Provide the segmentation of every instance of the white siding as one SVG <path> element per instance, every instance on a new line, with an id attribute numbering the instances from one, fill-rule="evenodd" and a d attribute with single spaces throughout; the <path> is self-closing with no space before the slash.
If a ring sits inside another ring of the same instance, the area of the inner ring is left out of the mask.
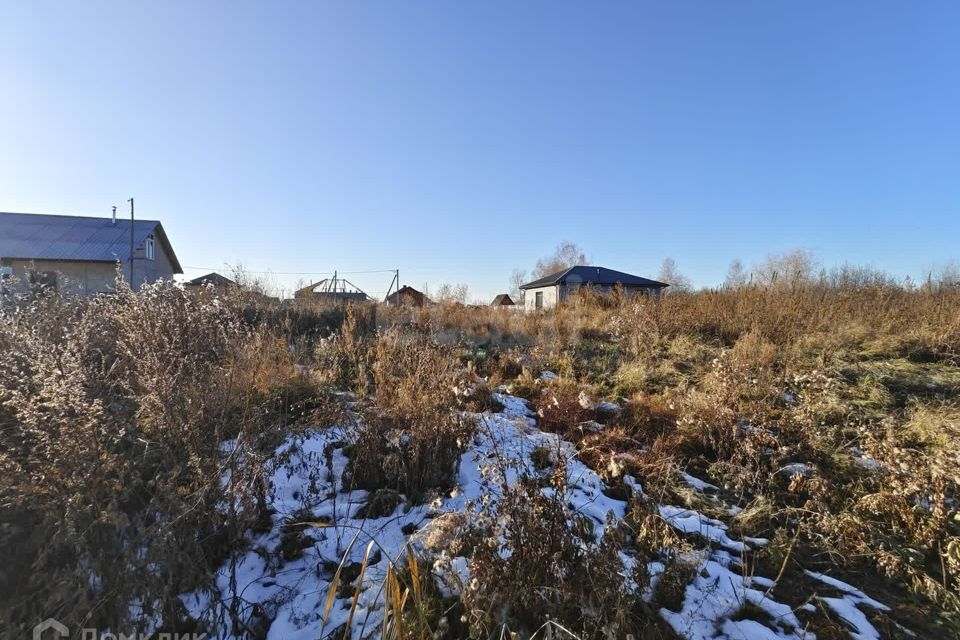
<path id="1" fill-rule="evenodd" d="M 597 293 L 606 294 L 612 293 L 616 287 L 607 285 L 582 285 L 573 282 L 572 284 L 552 285 L 545 287 L 525 290 L 524 295 L 523 307 L 525 311 L 536 311 L 536 294 L 539 292 L 543 294 L 543 308 L 547 309 L 555 306 L 560 302 L 568 300 L 575 291 L 582 286 L 588 287 Z M 650 289 L 643 287 L 628 287 L 624 288 L 627 294 L 648 294 L 654 299 L 659 298 L 660 293 L 659 289 Z"/>
<path id="2" fill-rule="evenodd" d="M 543 298 L 543 309 L 551 308 L 557 304 L 558 300 L 558 286 L 552 285 L 550 286 L 525 290 L 524 297 L 524 308 L 527 312 L 536 310 L 536 303 L 537 293 L 541 293 Z"/>

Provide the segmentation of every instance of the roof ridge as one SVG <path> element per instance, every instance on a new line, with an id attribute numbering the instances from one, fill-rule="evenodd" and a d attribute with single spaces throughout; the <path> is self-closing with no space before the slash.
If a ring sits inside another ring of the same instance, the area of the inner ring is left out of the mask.
<path id="1" fill-rule="evenodd" d="M 572 271 L 582 265 L 574 265 L 570 267 L 569 267 L 565 270 L 559 273 L 558 277 L 555 279 L 560 280 L 561 280 Z"/>
<path id="2" fill-rule="evenodd" d="M 114 221 L 111 216 L 104 217 L 88 215 L 76 215 L 56 213 L 17 212 L 0 211 L 0 215 L 9 215 L 32 216 L 44 217 L 49 218 L 53 217 L 77 219 L 97 220 L 108 221 Z M 134 222 L 151 222 L 160 224 L 160 220 L 141 218 L 136 218 Z M 129 218 L 117 216 L 116 221 L 129 221 Z"/>

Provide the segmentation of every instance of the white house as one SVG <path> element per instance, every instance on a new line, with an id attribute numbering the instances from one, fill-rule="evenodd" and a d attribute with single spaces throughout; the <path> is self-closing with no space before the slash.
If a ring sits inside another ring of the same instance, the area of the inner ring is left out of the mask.
<path id="1" fill-rule="evenodd" d="M 580 265 L 555 273 L 525 284 L 520 287 L 523 292 L 523 304 L 526 311 L 549 308 L 565 300 L 575 291 L 583 287 L 589 287 L 598 293 L 611 293 L 618 285 L 627 292 L 640 294 L 658 298 L 661 292 L 668 284 L 602 267 Z"/>

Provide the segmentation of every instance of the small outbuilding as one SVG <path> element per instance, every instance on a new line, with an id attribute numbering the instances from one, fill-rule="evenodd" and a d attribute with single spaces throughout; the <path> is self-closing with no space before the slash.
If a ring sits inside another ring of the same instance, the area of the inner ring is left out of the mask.
<path id="1" fill-rule="evenodd" d="M 497 295 L 491 303 L 490 306 L 495 307 L 505 307 L 514 308 L 516 304 L 513 300 L 507 293 Z"/>
<path id="2" fill-rule="evenodd" d="M 520 288 L 524 293 L 524 307 L 527 311 L 550 308 L 569 298 L 571 294 L 579 289 L 587 287 L 598 293 L 609 294 L 619 287 L 628 293 L 646 295 L 656 299 L 669 284 L 602 267 L 579 265 L 543 277 L 537 280 L 524 284 Z"/>
<path id="3" fill-rule="evenodd" d="M 386 303 L 392 305 L 421 307 L 433 303 L 424 293 L 406 285 L 389 295 L 386 299 Z"/>

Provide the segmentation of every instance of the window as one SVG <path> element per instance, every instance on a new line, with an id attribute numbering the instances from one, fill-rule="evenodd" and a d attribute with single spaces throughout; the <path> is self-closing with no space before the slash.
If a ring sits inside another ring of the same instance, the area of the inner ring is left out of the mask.
<path id="1" fill-rule="evenodd" d="M 48 290 L 57 291 L 57 273 L 54 271 L 30 271 L 30 281 L 31 291 L 36 294 Z"/>
<path id="2" fill-rule="evenodd" d="M 539 309 L 543 308 L 543 292 L 535 292 L 535 308 Z"/>
<path id="3" fill-rule="evenodd" d="M 155 242 L 153 236 L 149 236 L 146 241 L 145 246 L 145 250 L 146 258 L 150 260 L 154 260 L 155 256 Z"/>

